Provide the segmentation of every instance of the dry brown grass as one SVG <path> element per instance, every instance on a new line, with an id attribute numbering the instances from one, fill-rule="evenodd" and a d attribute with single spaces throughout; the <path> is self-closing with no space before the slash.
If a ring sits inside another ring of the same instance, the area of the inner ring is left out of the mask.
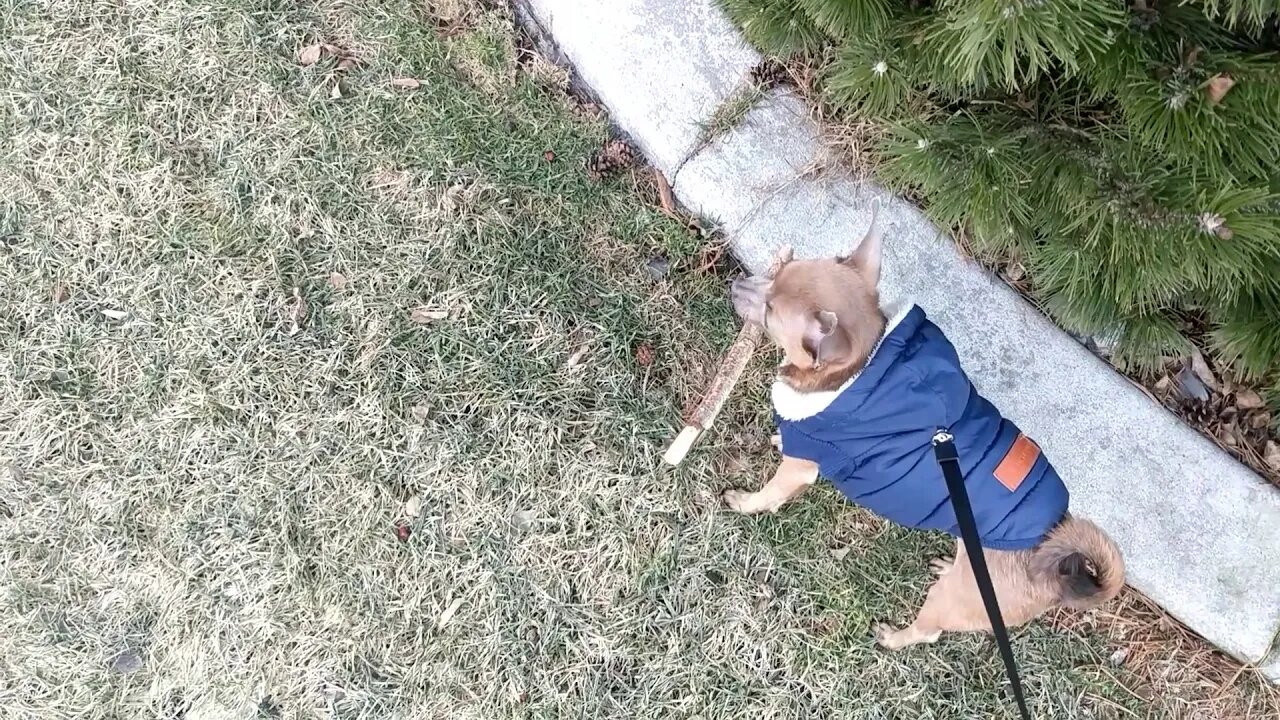
<path id="1" fill-rule="evenodd" d="M 0 690 L 0 716 L 19 718 L 379 718 L 738 717 L 887 718 L 1010 717 L 990 642 L 969 636 L 894 656 L 871 649 L 871 622 L 904 619 L 920 600 L 928 560 L 946 541 L 893 528 L 820 489 L 781 516 L 745 520 L 720 510 L 719 490 L 757 482 L 773 463 L 763 357 L 715 431 L 676 473 L 656 460 L 686 399 L 700 391 L 705 371 L 735 332 L 719 277 L 703 271 L 703 239 L 651 207 L 644 173 L 593 184 L 582 165 L 607 137 L 606 124 L 514 57 L 509 15 L 465 5 L 461 23 L 441 22 L 422 3 L 104 2 L 2 4 L 8 41 L 0 51 L 0 126 L 11 142 L 0 157 Z M 1049 717 L 1169 717 L 1163 698 L 1134 698 L 1128 667 L 1099 672 L 1111 651 L 1102 636 L 1035 625 L 1016 633 L 1017 652 L 1038 710 Z M 337 56 L 300 68 L 300 48 L 339 41 L 361 61 L 340 71 Z M 1247 673 L 1226 689 L 1256 706 L 1267 696 Z M 669 276 L 651 280 L 643 263 L 657 253 L 672 260 Z M 652 365 L 633 361 L 640 343 L 655 348 Z M 390 84 L 403 76 L 422 79 L 413 91 Z"/>

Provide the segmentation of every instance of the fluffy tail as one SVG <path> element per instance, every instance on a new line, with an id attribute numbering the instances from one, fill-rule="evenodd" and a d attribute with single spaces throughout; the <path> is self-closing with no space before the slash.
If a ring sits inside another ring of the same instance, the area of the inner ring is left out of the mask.
<path id="1" fill-rule="evenodd" d="M 1058 596 L 1060 605 L 1076 609 L 1083 610 L 1095 607 L 1115 597 L 1120 591 L 1124 583 L 1125 568 L 1123 558 L 1118 547 L 1103 531 L 1090 521 L 1067 516 L 1033 552 L 1031 560 L 1031 573 L 1037 580 L 1048 584 Z"/>

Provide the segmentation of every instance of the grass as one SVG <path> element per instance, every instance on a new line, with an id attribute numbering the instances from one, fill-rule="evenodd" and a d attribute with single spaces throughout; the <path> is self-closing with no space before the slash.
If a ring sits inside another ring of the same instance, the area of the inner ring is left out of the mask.
<path id="1" fill-rule="evenodd" d="M 926 560 L 947 546 L 942 538 L 893 528 L 821 489 L 777 517 L 738 518 L 718 507 L 721 488 L 758 483 L 773 462 L 764 358 L 716 431 L 677 472 L 656 461 L 687 399 L 695 397 L 734 330 L 719 275 L 702 272 L 702 241 L 654 208 L 643 172 L 593 184 L 582 163 L 607 137 L 606 121 L 565 93 L 565 74 L 520 48 L 506 11 L 459 2 L 284 3 L 273 0 L 0 3 L 0 127 L 6 140 L 0 164 L 0 717 L 22 718 L 350 718 L 771 717 L 912 718 L 1012 717 L 998 690 L 1002 672 L 989 640 L 964 636 L 894 655 L 871 649 L 870 623 L 907 620 L 927 584 Z M 1056 617 L 1017 632 L 1016 648 L 1034 704 L 1045 718 L 1274 717 L 1274 697 L 1247 672 L 1207 682 L 1188 654 L 1171 656 L 1184 675 L 1149 674 L 1109 658 L 1133 643 L 1122 620 L 1101 615 Z M 320 42 L 335 48 L 311 68 L 298 65 L 299 50 Z M 643 268 L 655 253 L 672 260 L 671 273 L 656 281 Z M 390 84 L 408 76 L 423 83 L 410 91 Z M 635 360 L 643 345 L 655 350 L 651 365 Z"/>

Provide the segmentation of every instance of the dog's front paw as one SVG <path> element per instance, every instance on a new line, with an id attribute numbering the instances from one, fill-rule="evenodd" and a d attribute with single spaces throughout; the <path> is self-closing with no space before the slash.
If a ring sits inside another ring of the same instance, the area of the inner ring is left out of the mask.
<path id="1" fill-rule="evenodd" d="M 891 625 L 886 623 L 877 623 L 873 625 L 872 630 L 876 645 L 887 650 L 898 650 L 902 645 L 897 641 L 897 637 L 900 631 Z"/>
<path id="2" fill-rule="evenodd" d="M 762 498 L 762 493 L 734 489 L 724 490 L 721 496 L 723 501 L 727 507 L 736 512 L 744 514 L 752 514 L 776 511 L 779 505 L 768 502 L 766 498 Z"/>

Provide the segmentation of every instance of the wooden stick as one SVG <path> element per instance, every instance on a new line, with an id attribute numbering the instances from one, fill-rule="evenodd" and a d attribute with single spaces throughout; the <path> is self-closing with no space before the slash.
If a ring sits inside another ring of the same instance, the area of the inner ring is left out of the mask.
<path id="1" fill-rule="evenodd" d="M 763 329 L 758 323 L 746 322 L 728 349 L 719 369 L 713 377 L 699 404 L 686 420 L 686 424 L 663 455 L 663 461 L 672 466 L 679 465 L 702 433 L 710 428 L 745 369 L 763 335 Z M 767 277 L 772 278 L 792 257 L 791 246 L 783 246 L 777 252 L 767 271 Z"/>

